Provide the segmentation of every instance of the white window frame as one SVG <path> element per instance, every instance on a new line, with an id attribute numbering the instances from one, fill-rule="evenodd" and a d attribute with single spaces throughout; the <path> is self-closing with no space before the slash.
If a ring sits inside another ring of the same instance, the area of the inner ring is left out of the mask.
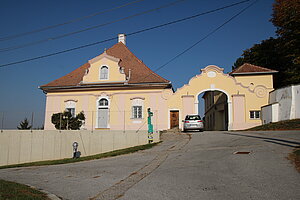
<path id="1" fill-rule="evenodd" d="M 259 110 L 250 110 L 249 113 L 249 118 L 252 119 L 261 119 L 261 111 Z M 253 117 L 252 115 L 253 112 Z M 258 118 L 257 116 L 258 113 Z"/>
<path id="2" fill-rule="evenodd" d="M 99 128 L 98 119 L 99 115 L 97 114 L 99 114 L 98 109 L 101 108 L 107 108 L 108 110 L 108 121 L 107 128 L 110 128 L 110 103 L 111 105 L 110 98 L 107 96 L 101 96 L 97 98 L 96 105 L 97 110 L 96 113 L 96 118 L 94 119 L 95 121 L 95 128 Z M 101 99 L 106 99 L 108 101 L 108 105 L 100 106 L 99 104 Z"/>
<path id="3" fill-rule="evenodd" d="M 69 100 L 65 102 L 65 111 L 69 111 L 71 113 L 72 117 L 75 117 L 76 115 L 76 101 L 72 100 Z"/>
<path id="4" fill-rule="evenodd" d="M 142 98 L 135 98 L 133 99 L 132 100 L 132 106 L 131 113 L 132 111 L 131 118 L 134 119 L 143 119 L 144 117 L 144 99 Z"/>
<path id="5" fill-rule="evenodd" d="M 104 65 L 100 67 L 99 70 L 99 79 L 102 80 L 108 80 L 109 78 L 109 67 L 105 65 Z M 102 78 L 102 70 L 103 68 L 107 68 L 107 72 L 106 77 Z"/>

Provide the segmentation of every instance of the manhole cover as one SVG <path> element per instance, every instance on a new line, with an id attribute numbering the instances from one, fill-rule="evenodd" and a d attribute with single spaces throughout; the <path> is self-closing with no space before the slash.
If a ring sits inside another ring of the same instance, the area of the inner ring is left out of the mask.
<path id="1" fill-rule="evenodd" d="M 238 152 L 234 152 L 234 154 L 250 154 L 250 152 L 248 151 L 236 151 Z"/>

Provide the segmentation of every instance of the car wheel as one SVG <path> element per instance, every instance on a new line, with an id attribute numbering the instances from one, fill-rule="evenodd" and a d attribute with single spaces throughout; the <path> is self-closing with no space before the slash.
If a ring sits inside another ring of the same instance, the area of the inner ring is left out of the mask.
<path id="1" fill-rule="evenodd" d="M 201 132 L 203 132 L 203 129 L 198 130 Z"/>

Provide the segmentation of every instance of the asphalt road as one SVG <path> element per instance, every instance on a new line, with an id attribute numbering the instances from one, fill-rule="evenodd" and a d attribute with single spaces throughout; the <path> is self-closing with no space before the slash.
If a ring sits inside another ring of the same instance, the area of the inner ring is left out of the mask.
<path id="1" fill-rule="evenodd" d="M 188 134 L 170 133 L 163 134 L 163 143 L 151 149 L 127 155 L 104 159 L 71 164 L 50 166 L 4 169 L 0 170 L 0 179 L 8 180 L 30 185 L 50 192 L 64 199 L 120 199 L 124 200 L 141 199 L 149 200 L 158 199 L 181 199 L 211 199 L 215 200 L 234 199 L 252 199 L 300 199 L 300 175 L 286 157 L 295 147 L 300 146 L 300 131 L 252 132 L 216 132 L 211 131 L 202 133 L 196 132 Z"/>

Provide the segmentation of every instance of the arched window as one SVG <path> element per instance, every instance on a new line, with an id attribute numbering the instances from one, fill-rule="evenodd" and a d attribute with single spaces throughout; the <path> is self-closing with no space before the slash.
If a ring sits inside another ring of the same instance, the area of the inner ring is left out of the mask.
<path id="1" fill-rule="evenodd" d="M 102 66 L 100 70 L 100 80 L 107 80 L 108 78 L 108 71 L 109 73 L 108 68 L 107 66 Z"/>
<path id="2" fill-rule="evenodd" d="M 108 100 L 104 98 L 103 98 L 99 100 L 99 107 L 104 106 L 108 106 Z"/>

